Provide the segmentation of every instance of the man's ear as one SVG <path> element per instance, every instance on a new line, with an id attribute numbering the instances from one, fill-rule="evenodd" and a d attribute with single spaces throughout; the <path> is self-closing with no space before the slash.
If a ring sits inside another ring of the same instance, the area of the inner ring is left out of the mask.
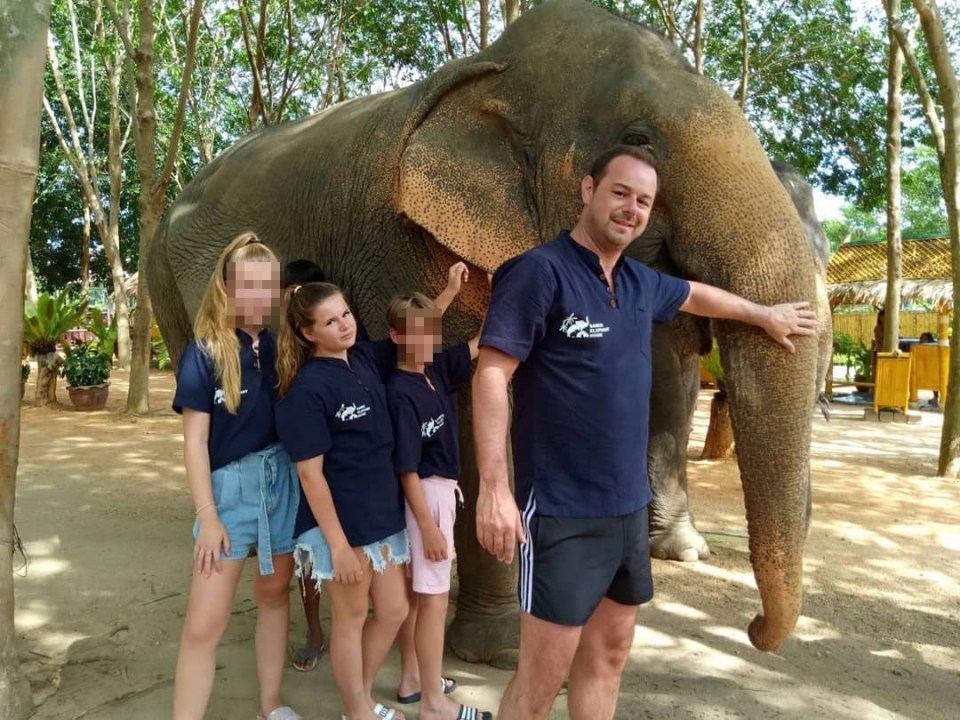
<path id="1" fill-rule="evenodd" d="M 399 345 L 398 334 L 397 330 L 391 327 L 388 330 L 388 336 L 394 343 Z"/>
<path id="2" fill-rule="evenodd" d="M 584 176 L 581 182 L 581 199 L 584 205 L 589 204 L 595 188 L 594 185 L 594 179 L 590 174 Z"/>

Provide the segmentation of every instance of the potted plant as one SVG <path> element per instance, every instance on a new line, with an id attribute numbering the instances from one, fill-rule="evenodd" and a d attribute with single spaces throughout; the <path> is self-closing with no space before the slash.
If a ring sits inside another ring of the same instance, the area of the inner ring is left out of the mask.
<path id="1" fill-rule="evenodd" d="M 30 363 L 24 360 L 21 364 L 21 391 L 20 396 L 22 401 L 24 399 L 26 383 L 29 377 L 31 370 Z"/>
<path id="2" fill-rule="evenodd" d="M 24 308 L 24 340 L 29 345 L 30 351 L 37 359 L 38 371 L 35 396 L 37 405 L 42 406 L 56 402 L 56 380 L 60 373 L 57 352 L 57 348 L 64 333 L 82 320 L 86 310 L 85 301 L 72 297 L 66 289 L 55 295 L 44 293 L 40 294 L 36 304 L 26 300 Z"/>
<path id="3" fill-rule="evenodd" d="M 865 383 L 872 382 L 873 378 L 873 351 L 861 340 L 856 343 L 850 354 L 854 371 L 854 381 Z M 856 388 L 858 392 L 868 392 L 872 386 L 857 384 Z"/>
<path id="4" fill-rule="evenodd" d="M 80 343 L 68 351 L 63 370 L 68 382 L 68 394 L 75 408 L 81 411 L 101 410 L 105 407 L 109 392 L 109 379 L 111 368 L 110 358 L 97 350 L 94 342 Z"/>

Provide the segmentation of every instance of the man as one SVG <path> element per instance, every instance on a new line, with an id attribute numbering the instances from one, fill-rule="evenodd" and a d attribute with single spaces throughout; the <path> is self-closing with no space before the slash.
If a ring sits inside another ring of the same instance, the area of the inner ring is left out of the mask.
<path id="1" fill-rule="evenodd" d="M 581 184 L 583 210 L 574 230 L 506 262 L 496 273 L 473 388 L 474 425 L 480 486 L 477 508 L 477 532 L 481 545 L 503 562 L 512 562 L 516 542 L 521 542 L 520 583 L 521 617 L 519 667 L 502 700 L 497 720 L 535 720 L 546 717 L 569 670 L 568 713 L 573 720 L 602 720 L 614 717 L 621 674 L 630 649 L 639 606 L 653 597 L 646 509 L 652 495 L 645 479 L 651 374 L 650 345 L 652 322 L 668 322 L 677 310 L 758 325 L 793 353 L 789 335 L 813 335 L 815 317 L 807 302 L 764 307 L 714 287 L 660 274 L 622 255 L 646 227 L 659 184 L 654 156 L 642 147 L 618 146 L 601 155 Z M 514 380 L 513 438 L 516 499 L 510 494 L 506 445 L 509 414 L 508 385 Z"/>

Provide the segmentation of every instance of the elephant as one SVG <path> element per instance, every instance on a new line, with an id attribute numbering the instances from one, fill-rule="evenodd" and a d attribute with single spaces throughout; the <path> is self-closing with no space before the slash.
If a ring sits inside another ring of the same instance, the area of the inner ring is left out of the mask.
<path id="1" fill-rule="evenodd" d="M 651 220 L 638 249 L 655 248 L 679 275 L 717 285 L 762 304 L 817 299 L 816 266 L 797 257 L 805 229 L 741 109 L 718 84 L 695 73 L 680 51 L 656 31 L 579 0 L 553 0 L 526 12 L 484 51 L 449 63 L 422 81 L 395 91 L 349 100 L 307 118 L 259 130 L 235 143 L 195 176 L 166 214 L 150 249 L 147 271 L 159 325 L 174 358 L 191 336 L 191 323 L 219 251 L 240 231 L 253 230 L 285 261 L 309 257 L 326 269 L 330 279 L 348 290 L 353 306 L 374 337 L 386 335 L 383 313 L 390 295 L 415 287 L 433 292 L 442 288 L 446 268 L 459 259 L 485 272 L 572 226 L 580 210 L 579 182 L 595 156 L 615 143 L 646 145 L 660 159 L 660 187 Z M 803 548 L 807 526 L 810 439 L 817 370 L 817 340 L 800 338 L 792 355 L 755 328 L 731 321 L 713 324 L 728 371 L 728 391 L 746 507 L 751 561 L 763 607 L 747 629 L 751 642 L 763 651 L 778 648 L 794 627 L 801 611 Z M 517 637 L 516 567 L 504 566 L 478 548 L 473 513 L 478 481 L 472 455 L 469 390 L 461 394 L 462 486 L 468 501 L 456 527 L 459 590 L 456 615 L 448 636 L 455 651 L 466 659 L 508 662 Z M 483 279 L 469 283 L 445 316 L 446 339 L 464 340 L 476 331 L 484 312 L 488 289 Z"/>
<path id="2" fill-rule="evenodd" d="M 699 356 L 709 352 L 712 345 L 712 335 L 708 321 L 680 312 L 670 324 L 654 325 L 652 346 L 653 378 L 651 405 L 658 412 L 651 412 L 648 460 L 648 471 L 653 497 L 650 509 L 650 547 L 654 557 L 687 561 L 706 559 L 710 553 L 708 543 L 697 530 L 689 506 L 686 465 L 688 441 L 700 383 Z M 788 163 L 772 159 L 771 166 L 778 179 L 788 193 L 803 224 L 804 239 L 798 249 L 798 257 L 806 257 L 808 250 L 816 269 L 817 292 L 816 296 L 818 353 L 815 397 L 825 416 L 829 420 L 829 404 L 823 391 L 832 351 L 832 323 L 826 287 L 826 269 L 830 253 L 829 242 L 816 215 L 811 187 L 801 173 Z M 660 238 L 644 235 L 629 249 L 630 255 L 666 273 L 682 275 L 670 259 L 669 249 Z M 809 526 L 812 498 L 808 495 L 806 514 Z"/>

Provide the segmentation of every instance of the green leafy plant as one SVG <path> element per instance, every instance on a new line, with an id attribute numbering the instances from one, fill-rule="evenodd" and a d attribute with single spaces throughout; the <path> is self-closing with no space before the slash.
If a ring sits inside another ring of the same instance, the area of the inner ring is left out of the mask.
<path id="1" fill-rule="evenodd" d="M 872 350 L 861 340 L 854 340 L 850 335 L 840 332 L 835 332 L 834 337 L 833 356 L 834 364 L 841 364 L 846 367 L 845 380 L 850 381 L 851 369 L 857 377 L 868 378 L 872 376 L 872 363 L 873 357 Z"/>
<path id="2" fill-rule="evenodd" d="M 24 311 L 24 339 L 29 345 L 31 351 L 36 357 L 55 352 L 61 337 L 66 331 L 80 323 L 85 313 L 86 303 L 82 300 L 72 296 L 66 289 L 55 295 L 41 293 L 36 304 L 26 300 Z"/>
<path id="3" fill-rule="evenodd" d="M 850 358 L 852 360 L 855 377 L 868 379 L 872 377 L 872 371 L 873 353 L 871 349 L 866 346 L 864 342 L 861 340 L 856 342 L 855 346 Z"/>
<path id="4" fill-rule="evenodd" d="M 75 387 L 81 387 L 99 385 L 106 383 L 110 375 L 111 369 L 110 357 L 100 353 L 94 341 L 82 343 L 70 349 L 65 360 L 63 371 L 70 386 Z"/>
<path id="5" fill-rule="evenodd" d="M 88 330 L 93 334 L 95 338 L 94 342 L 98 351 L 107 357 L 112 359 L 117 341 L 117 329 L 116 316 L 111 317 L 109 325 L 104 320 L 104 312 L 99 308 L 92 308 L 90 312 L 90 320 L 87 326 Z"/>
<path id="6" fill-rule="evenodd" d="M 162 370 L 163 369 L 170 364 L 170 358 L 169 351 L 162 337 L 158 335 L 151 338 L 152 355 L 156 360 L 158 368 Z"/>
<path id="7" fill-rule="evenodd" d="M 26 382 L 31 372 L 31 365 L 27 362 L 22 362 L 21 367 L 21 382 Z"/>

